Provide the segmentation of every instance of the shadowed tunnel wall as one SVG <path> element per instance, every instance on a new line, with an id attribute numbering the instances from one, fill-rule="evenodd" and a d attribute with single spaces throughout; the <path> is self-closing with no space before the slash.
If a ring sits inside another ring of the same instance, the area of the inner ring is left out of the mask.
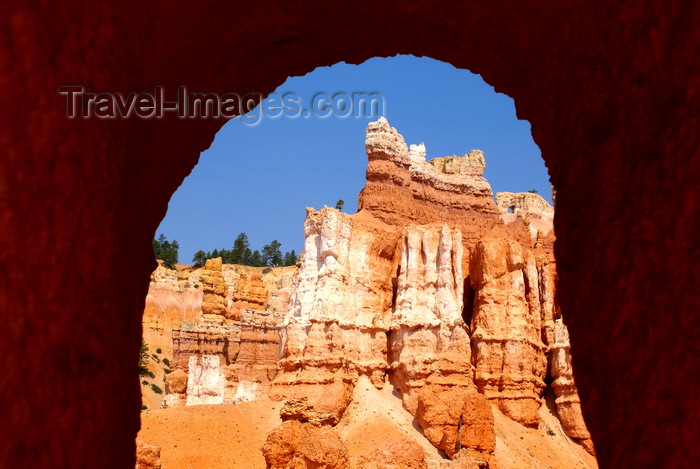
<path id="1" fill-rule="evenodd" d="M 2 168 L 0 182 L 0 467 L 133 467 L 140 403 L 137 366 L 143 304 L 154 262 L 150 242 L 172 195 L 224 122 L 175 118 L 111 120 L 65 118 L 65 98 L 57 93 L 60 85 L 82 85 L 89 91 L 148 92 L 160 84 L 173 95 L 180 84 L 198 92 L 271 92 L 290 75 L 302 75 L 322 66 L 402 53 L 433 57 L 480 74 L 488 84 L 514 98 L 519 118 L 529 120 L 557 191 L 556 255 L 560 278 L 559 299 L 569 323 L 577 384 L 602 468 L 690 467 L 700 458 L 698 394 L 700 323 L 698 319 L 697 226 L 700 32 L 698 2 L 622 1 L 584 5 L 563 1 L 377 2 L 288 2 L 172 1 L 138 2 L 126 0 L 110 5 L 85 1 L 49 2 L 8 1 L 0 7 L 0 83 Z"/>

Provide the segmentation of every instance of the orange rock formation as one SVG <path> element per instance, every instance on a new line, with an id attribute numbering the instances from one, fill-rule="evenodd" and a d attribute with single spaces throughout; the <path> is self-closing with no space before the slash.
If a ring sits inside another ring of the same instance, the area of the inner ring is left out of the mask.
<path id="1" fill-rule="evenodd" d="M 285 403 L 280 414 L 284 423 L 269 435 L 263 451 L 269 467 L 308 464 L 330 467 L 374 467 L 394 454 L 406 452 L 405 467 L 487 467 L 497 463 L 496 412 L 526 427 L 541 427 L 542 407 L 551 380 L 560 422 L 567 434 L 593 453 L 572 374 L 568 337 L 555 298 L 556 270 L 553 258 L 552 208 L 537 194 L 500 193 L 496 204 L 489 184 L 482 176 L 486 161 L 481 151 L 426 161 L 424 145 L 411 145 L 410 150 L 399 133 L 382 118 L 368 126 L 366 144 L 368 159 L 367 184 L 360 195 L 359 212 L 351 216 L 327 207 L 320 210 L 307 209 L 304 252 L 297 269 L 273 284 L 258 272 L 233 272 L 218 260 L 209 260 L 199 275 L 203 286 L 201 314 L 196 325 L 187 323 L 173 330 L 174 368 L 167 381 L 166 402 L 169 406 L 209 403 L 240 403 L 265 395 Z M 383 446 L 354 451 L 352 423 L 343 424 L 343 437 L 336 431 L 362 379 L 378 391 L 388 387 L 400 398 L 405 411 L 417 421 L 428 441 L 452 460 L 441 461 L 411 440 L 398 438 Z"/>

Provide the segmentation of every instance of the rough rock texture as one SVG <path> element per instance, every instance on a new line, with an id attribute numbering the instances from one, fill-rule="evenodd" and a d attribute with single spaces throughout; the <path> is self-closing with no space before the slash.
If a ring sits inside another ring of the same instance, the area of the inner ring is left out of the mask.
<path id="1" fill-rule="evenodd" d="M 437 447 L 443 450 L 451 459 L 462 449 L 467 450 L 471 455 L 488 464 L 489 460 L 495 449 L 495 440 L 494 421 L 490 405 L 487 399 L 473 388 L 437 386 L 427 386 L 420 390 L 416 416 L 426 437 Z"/>
<path id="2" fill-rule="evenodd" d="M 501 192 L 496 194 L 497 203 L 502 215 L 500 217 L 507 225 L 519 219 L 520 219 L 530 232 L 531 239 L 536 241 L 539 238 L 543 238 L 552 233 L 553 227 L 554 207 L 543 198 L 537 194 L 533 193 L 517 193 Z M 555 194 L 554 189 L 552 189 L 552 197 L 554 200 Z"/>
<path id="3" fill-rule="evenodd" d="M 235 355 L 238 351 L 240 339 L 240 325 L 225 326 L 202 324 L 196 325 L 186 322 L 181 325 L 181 328 L 172 330 L 173 353 L 172 369 L 187 369 L 190 356 L 216 355 L 220 358 L 222 363 L 226 365 L 232 362 Z"/>
<path id="4" fill-rule="evenodd" d="M 266 285 L 262 281 L 260 273 L 255 272 L 250 274 L 241 273 L 239 279 L 235 284 L 231 293 L 231 306 L 229 309 L 231 318 L 239 319 L 242 310 L 249 309 L 261 311 L 265 309 L 265 305 L 268 299 L 268 293 Z"/>
<path id="5" fill-rule="evenodd" d="M 316 408 L 308 403 L 307 397 L 303 397 L 287 400 L 280 411 L 280 416 L 283 421 L 290 420 L 297 420 L 301 422 L 309 422 L 317 426 L 334 424 L 340 421 L 338 417 L 330 413 L 320 411 Z"/>
<path id="6" fill-rule="evenodd" d="M 162 464 L 160 457 L 161 447 L 154 445 L 150 445 L 137 440 L 136 457 L 136 464 L 135 469 L 162 469 Z"/>
<path id="7" fill-rule="evenodd" d="M 571 358 L 568 332 L 566 326 L 560 321 L 556 321 L 554 328 L 554 342 L 552 346 L 551 375 L 554 380 L 552 384 L 556 397 L 557 413 L 567 434 L 572 438 L 577 439 L 591 454 L 595 454 L 590 435 L 582 416 L 580 399 L 574 381 Z"/>
<path id="8" fill-rule="evenodd" d="M 475 150 L 461 157 L 454 156 L 439 158 L 426 162 L 425 145 L 413 145 L 410 153 L 404 138 L 383 118 L 368 125 L 365 146 L 368 155 L 367 182 L 359 196 L 358 210 L 371 212 L 374 217 L 391 225 L 442 223 L 470 228 L 465 231 L 468 237 L 479 237 L 484 226 L 490 226 L 498 217 L 498 210 L 493 201 L 493 195 L 489 184 L 482 176 L 485 164 L 482 152 Z"/>
<path id="9" fill-rule="evenodd" d="M 216 324 L 221 325 L 228 319 L 237 320 L 234 314 L 227 312 L 227 303 L 225 295 L 227 288 L 223 278 L 221 258 L 214 258 L 206 261 L 201 277 L 203 293 L 202 304 L 203 321 L 208 324 Z"/>
<path id="10" fill-rule="evenodd" d="M 201 317 L 202 303 L 202 288 L 193 288 L 200 285 L 201 269 L 193 269 L 188 266 L 177 265 L 172 268 L 165 267 L 160 261 L 158 267 L 153 271 L 143 314 L 143 327 L 159 331 L 168 331 L 174 328 L 179 328 L 183 322 L 195 322 Z"/>
<path id="11" fill-rule="evenodd" d="M 348 383 L 362 374 L 369 376 L 380 387 L 387 367 L 386 355 L 387 351 L 386 325 L 389 319 L 392 295 L 391 278 L 391 258 L 394 248 L 391 241 L 396 238 L 396 230 L 384 230 L 330 208 L 325 208 L 319 212 L 308 210 L 305 225 L 306 239 L 304 253 L 291 301 L 292 307 L 280 330 L 280 373 L 275 380 L 272 397 L 278 399 L 289 398 L 308 392 L 308 386 L 329 384 L 338 380 Z"/>
<path id="12" fill-rule="evenodd" d="M 544 381 L 547 365 L 545 346 L 541 338 L 541 318 L 538 310 L 532 311 L 527 298 L 530 289 L 538 285 L 537 278 L 526 266 L 532 262 L 529 251 L 523 252 L 523 246 L 511 239 L 500 228 L 495 230 L 475 246 L 470 263 L 470 281 L 475 292 L 471 336 L 472 352 L 476 369 L 475 382 L 480 391 L 488 398 L 497 400 L 503 412 L 524 425 L 535 426 L 539 423 L 538 409 L 545 385 Z"/>
<path id="13" fill-rule="evenodd" d="M 238 403 L 252 400 L 261 395 L 267 393 L 268 386 L 277 373 L 279 338 L 278 326 L 284 316 L 283 312 L 265 311 L 257 311 L 248 309 L 241 312 L 240 339 L 239 349 L 234 356 L 235 360 L 226 368 L 227 393 L 226 402 Z"/>
<path id="14" fill-rule="evenodd" d="M 321 469 L 346 469 L 350 466 L 346 447 L 335 432 L 330 426 L 319 426 L 309 423 L 303 423 L 297 420 L 288 420 L 270 433 L 265 444 L 262 449 L 268 469 L 300 469 L 310 467 L 315 467 Z"/>
<path id="15" fill-rule="evenodd" d="M 350 467 L 353 469 L 427 469 L 427 465 L 423 449 L 416 443 L 409 440 L 404 440 L 390 445 L 384 450 L 375 450 L 369 454 L 363 455 L 352 461 Z"/>
<path id="16" fill-rule="evenodd" d="M 520 193 L 500 192 L 496 194 L 496 202 L 501 212 L 522 213 L 535 217 L 553 219 L 554 215 L 554 208 L 541 196 L 535 193 Z"/>
<path id="17" fill-rule="evenodd" d="M 152 274 L 143 316 L 143 327 L 168 335 L 171 329 L 180 329 L 183 322 L 193 323 L 208 322 L 203 317 L 203 275 L 208 277 L 211 271 L 203 266 L 176 265 L 171 269 L 160 264 Z M 213 301 L 217 302 L 220 309 L 225 303 L 225 310 L 230 319 L 225 322 L 234 325 L 239 322 L 243 310 L 248 309 L 263 311 L 267 309 L 282 313 L 288 310 L 293 278 L 295 267 L 282 267 L 270 269 L 255 267 L 223 264 L 220 269 L 223 280 L 224 301 L 220 299 L 221 295 L 215 295 Z M 215 276 L 218 280 L 218 266 L 214 266 Z M 213 318 L 215 323 L 220 323 L 218 315 Z"/>
<path id="18" fill-rule="evenodd" d="M 405 409 L 416 418 L 428 440 L 451 458 L 466 450 L 468 463 L 488 465 L 495 448 L 494 421 L 489 400 L 495 402 L 507 416 L 527 426 L 538 427 L 545 388 L 550 346 L 555 340 L 555 319 L 561 320 L 554 299 L 556 276 L 552 255 L 553 234 L 533 238 L 521 217 L 506 224 L 478 211 L 472 215 L 483 222 L 478 230 L 491 229 L 477 240 L 462 235 L 462 226 L 428 222 L 441 208 L 434 200 L 420 199 L 434 187 L 451 187 L 453 174 L 464 175 L 466 182 L 475 175 L 490 195 L 489 185 L 480 175 L 485 163 L 482 152 L 474 151 L 461 158 L 452 156 L 425 163 L 423 146 L 412 146 L 406 158 L 413 160 L 415 173 L 425 165 L 438 170 L 413 190 L 410 203 L 397 199 L 392 207 L 426 207 L 426 215 L 415 211 L 411 222 L 370 206 L 351 216 L 327 207 L 319 211 L 307 209 L 305 248 L 293 289 L 290 310 L 280 327 L 279 371 L 270 388 L 270 397 L 277 400 L 289 399 L 282 417 L 335 425 L 341 418 L 356 382 L 365 376 L 378 390 L 389 384 L 400 395 Z M 372 168 L 374 157 L 398 154 L 396 148 L 405 148 L 402 136 L 383 119 L 368 125 L 366 147 Z M 455 205 L 469 207 L 461 198 L 473 200 L 471 193 L 451 195 Z M 392 184 L 386 180 L 376 181 L 368 169 L 368 186 Z M 582 421 L 579 408 L 572 408 L 578 419 Z M 480 231 L 465 227 L 473 236 Z"/>
<path id="19" fill-rule="evenodd" d="M 277 370 L 279 339 L 278 326 L 284 313 L 267 311 L 243 310 L 240 316 L 241 321 L 230 325 L 221 325 L 201 323 L 197 325 L 182 323 L 182 329 L 172 330 L 173 349 L 172 372 L 167 376 L 164 402 L 166 406 L 245 402 L 267 392 L 267 385 L 275 377 Z M 180 384 L 184 372 L 188 377 L 188 385 L 184 391 Z"/>
<path id="20" fill-rule="evenodd" d="M 412 226 L 405 230 L 401 242 L 401 254 L 398 272 L 396 297 L 392 318 L 392 329 L 389 333 L 390 357 L 392 372 L 392 383 L 401 391 L 405 407 L 414 415 L 417 410 L 417 392 L 431 383 L 467 388 L 472 384 L 472 371 L 469 335 L 462 316 L 463 308 L 463 247 L 460 229 L 451 229 L 444 225 Z"/>
<path id="21" fill-rule="evenodd" d="M 163 404 L 169 407 L 209 402 L 209 397 L 188 396 L 187 391 L 198 392 L 208 389 L 208 385 L 182 386 L 182 372 L 190 382 L 197 383 L 218 368 L 217 376 L 223 375 L 225 379 L 223 402 L 242 402 L 254 399 L 267 391 L 267 384 L 276 374 L 279 336 L 277 326 L 289 308 L 289 301 L 295 267 L 288 267 L 267 269 L 235 265 L 221 265 L 219 259 L 213 259 L 203 267 L 178 265 L 171 269 L 160 266 L 154 271 L 144 313 L 144 337 L 147 341 L 155 337 L 166 351 L 172 373 L 166 376 Z M 214 304 L 223 314 L 210 314 Z M 194 356 L 198 358 L 193 363 L 196 368 L 190 368 L 190 359 Z M 202 374 L 202 358 L 209 373 Z M 142 390 L 147 394 L 151 388 L 147 384 Z M 218 365 L 213 361 L 212 356 L 218 356 Z M 149 402 L 149 408 L 157 407 Z M 208 396 L 214 391 L 205 391 Z"/>
<path id="22" fill-rule="evenodd" d="M 0 430 L 0 464 L 7 467 L 100 467 L 108 454 L 114 467 L 134 467 L 140 403 L 136 365 L 141 337 L 141 318 L 150 275 L 156 266 L 150 244 L 170 198 L 226 120 L 190 120 L 166 113 L 163 119 L 68 119 L 57 86 L 68 83 L 84 85 L 90 91 L 144 92 L 161 83 L 170 97 L 178 85 L 219 93 L 271 92 L 287 79 L 337 62 L 360 63 L 372 57 L 405 53 L 436 58 L 481 75 L 487 83 L 514 99 L 519 118 L 528 120 L 557 190 L 556 251 L 559 273 L 559 304 L 567 316 L 579 395 L 603 467 L 694 467 L 700 457 L 700 419 L 696 404 L 700 370 L 696 240 L 699 128 L 698 58 L 700 51 L 697 2 L 623 1 L 612 3 L 513 2 L 504 1 L 443 4 L 419 1 L 357 3 L 349 10 L 339 2 L 301 4 L 290 10 L 285 2 L 248 3 L 203 1 L 194 9 L 189 2 L 100 4 L 82 0 L 36 3 L 14 0 L 2 4 L 3 39 L 0 47 L 2 110 L 0 137 L 4 154 L 0 175 L 1 305 L 0 365 L 5 383 L 0 389 L 0 414 L 8 424 Z"/>

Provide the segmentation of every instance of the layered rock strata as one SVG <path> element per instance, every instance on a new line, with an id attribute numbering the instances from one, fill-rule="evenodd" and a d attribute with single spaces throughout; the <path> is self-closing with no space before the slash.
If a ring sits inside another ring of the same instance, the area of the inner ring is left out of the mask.
<path id="1" fill-rule="evenodd" d="M 471 334 L 473 360 L 475 364 L 475 384 L 486 397 L 497 401 L 501 409 L 505 414 L 527 426 L 536 426 L 539 422 L 538 412 L 545 386 L 544 380 L 547 366 L 546 348 L 542 338 L 540 309 L 538 305 L 538 274 L 532 253 L 516 241 L 509 239 L 502 230 L 496 229 L 474 247 L 470 264 L 470 281 L 475 292 Z M 532 308 L 528 299 L 535 304 Z"/>
<path id="2" fill-rule="evenodd" d="M 152 274 L 143 317 L 143 327 L 156 331 L 168 331 L 180 328 L 182 322 L 233 325 L 240 322 L 241 312 L 246 309 L 260 311 L 269 310 L 277 312 L 288 312 L 292 285 L 292 278 L 296 267 L 282 267 L 270 269 L 256 267 L 222 264 L 214 258 L 204 266 L 195 266 L 177 265 L 171 268 L 160 264 Z M 204 312 L 215 316 L 205 318 Z M 207 302 L 203 302 L 205 295 Z"/>
<path id="3" fill-rule="evenodd" d="M 555 319 L 561 318 L 553 298 L 556 278 L 552 255 L 551 208 L 530 203 L 533 195 L 511 195 L 523 207 L 513 218 L 504 217 L 493 200 L 491 189 L 482 176 L 485 164 L 482 152 L 472 151 L 462 157 L 447 157 L 426 161 L 424 145 L 407 146 L 400 135 L 383 119 L 368 125 L 366 145 L 368 159 L 367 184 L 360 195 L 359 212 L 350 216 L 329 208 L 306 211 L 304 256 L 293 289 L 290 312 L 280 326 L 280 370 L 272 385 L 270 397 L 281 400 L 309 396 L 312 403 L 321 402 L 331 386 L 351 390 L 358 378 L 366 375 L 378 390 L 389 383 L 400 393 L 405 408 L 416 417 L 428 439 L 452 458 L 465 451 L 472 460 L 487 466 L 496 446 L 490 402 L 515 421 L 527 426 L 537 427 L 549 370 L 550 346 L 555 343 Z M 537 209 L 533 216 L 549 229 L 533 232 L 525 215 Z M 335 406 L 342 407 L 343 400 L 335 396 Z"/>
<path id="4" fill-rule="evenodd" d="M 495 453 L 494 407 L 524 426 L 537 427 L 548 381 L 553 379 L 560 419 L 567 434 L 591 450 L 570 368 L 568 342 L 555 299 L 556 269 L 553 259 L 552 208 L 534 194 L 499 195 L 499 207 L 493 200 L 490 186 L 482 176 L 486 163 L 482 152 L 474 150 L 461 157 L 451 156 L 427 161 L 424 144 L 408 147 L 399 133 L 382 119 L 368 126 L 366 144 L 368 159 L 367 184 L 360 195 L 360 211 L 352 216 L 327 207 L 320 210 L 307 209 L 304 252 L 294 276 L 281 276 L 273 284 L 255 272 L 236 274 L 237 285 L 229 280 L 232 271 L 216 261 L 207 264 L 201 276 L 204 292 L 197 347 L 189 344 L 182 330 L 174 331 L 174 349 L 185 358 L 174 359 L 175 369 L 168 379 L 168 395 L 179 392 L 178 403 L 242 402 L 266 393 L 273 399 L 286 401 L 282 413 L 284 424 L 269 436 L 264 454 L 272 468 L 289 458 L 303 464 L 321 464 L 317 452 L 298 439 L 322 437 L 335 441 L 331 428 L 342 420 L 358 380 L 368 380 L 377 390 L 389 386 L 401 399 L 404 407 L 418 422 L 426 438 L 452 460 L 451 466 L 428 460 L 429 467 L 490 467 Z M 347 464 L 342 448 L 334 443 L 327 449 L 335 454 L 332 464 Z M 409 464 L 424 464 L 414 457 Z"/>
<path id="5" fill-rule="evenodd" d="M 554 215 L 554 209 L 543 197 L 536 193 L 522 193 L 500 192 L 496 194 L 496 202 L 500 211 L 518 214 L 521 213 L 544 219 L 553 219 Z"/>
<path id="6" fill-rule="evenodd" d="M 485 165 L 482 151 L 474 150 L 461 157 L 452 156 L 426 161 L 425 145 L 412 145 L 410 151 L 401 135 L 383 118 L 368 125 L 365 144 L 368 158 L 368 165 L 366 173 L 367 183 L 359 195 L 358 210 L 370 212 L 377 219 L 394 226 L 402 226 L 412 224 L 442 223 L 462 227 L 463 235 L 469 239 L 477 239 L 498 220 L 499 211 L 493 201 L 493 195 L 489 184 L 482 176 Z"/>
<path id="7" fill-rule="evenodd" d="M 551 373 L 553 380 L 552 384 L 556 397 L 557 412 L 567 435 L 579 441 L 590 453 L 595 454 L 590 434 L 582 417 L 580 399 L 575 385 L 571 363 L 571 358 L 568 331 L 564 324 L 559 319 L 554 326 L 554 342 L 552 346 L 552 362 Z"/>
<path id="8" fill-rule="evenodd" d="M 166 347 L 169 371 L 165 379 L 165 394 L 163 405 L 167 407 L 208 403 L 230 403 L 249 401 L 268 391 L 266 385 L 276 374 L 279 336 L 277 326 L 289 308 L 289 299 L 295 267 L 267 269 L 243 266 L 222 265 L 220 259 L 210 259 L 203 267 L 177 266 L 170 268 L 161 266 L 154 272 L 144 315 L 144 335 L 152 338 L 155 333 L 171 335 L 172 347 Z"/>
<path id="9" fill-rule="evenodd" d="M 226 402 L 237 403 L 249 401 L 268 391 L 269 384 L 277 374 L 278 366 L 278 359 L 279 337 L 278 327 L 285 313 L 274 311 L 258 311 L 247 309 L 241 312 L 241 322 L 239 350 L 235 356 L 235 360 L 226 368 L 225 373 L 227 383 Z"/>
<path id="10" fill-rule="evenodd" d="M 507 225 L 520 218 L 529 229 L 533 240 L 538 236 L 545 236 L 549 234 L 553 227 L 554 207 L 547 202 L 544 198 L 535 193 L 521 193 L 499 192 L 496 196 L 497 205 L 501 213 L 501 218 Z M 552 189 L 552 198 L 554 199 L 554 189 Z"/>
<path id="11" fill-rule="evenodd" d="M 224 402 L 224 394 L 226 383 L 224 368 L 233 362 L 238 353 L 240 338 L 240 327 L 211 324 L 193 325 L 189 323 L 183 323 L 183 328 L 172 330 L 173 356 L 171 373 L 167 376 L 164 403 L 166 407 L 201 404 L 219 404 Z"/>
<path id="12" fill-rule="evenodd" d="M 143 328 L 158 331 L 169 331 L 175 328 L 179 328 L 182 322 L 197 322 L 202 315 L 202 291 L 200 287 L 201 281 L 201 269 L 193 269 L 189 267 L 178 266 L 168 268 L 160 264 L 151 276 L 151 281 L 146 299 L 143 317 Z"/>
<path id="13" fill-rule="evenodd" d="M 204 323 L 221 325 L 228 319 L 235 319 L 235 316 L 227 311 L 227 304 L 226 293 L 227 287 L 223 278 L 221 258 L 215 258 L 206 261 L 201 277 L 203 293 L 202 306 L 202 319 Z"/>

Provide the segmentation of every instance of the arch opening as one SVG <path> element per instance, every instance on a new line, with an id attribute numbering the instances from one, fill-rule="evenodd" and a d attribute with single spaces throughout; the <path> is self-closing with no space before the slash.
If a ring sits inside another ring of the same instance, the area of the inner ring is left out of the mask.
<path id="1" fill-rule="evenodd" d="M 558 301 L 569 316 L 576 369 L 585 372 L 580 388 L 601 462 L 610 467 L 654 467 L 668 462 L 690 468 L 698 458 L 698 420 L 689 411 L 697 393 L 698 356 L 687 353 L 697 341 L 688 331 L 700 331 L 692 294 L 696 288 L 691 261 L 697 258 L 697 246 L 688 227 L 693 225 L 697 161 L 686 156 L 695 154 L 698 119 L 693 113 L 697 35 L 686 7 L 623 2 L 612 8 L 568 8 L 552 1 L 539 4 L 468 3 L 447 7 L 423 2 L 359 5 L 350 10 L 332 3 L 300 5 L 292 10 L 254 4 L 216 4 L 216 9 L 150 5 L 86 8 L 80 0 L 63 9 L 47 4 L 32 9 L 17 1 L 7 6 L 8 37 L 22 38 L 5 44 L 13 64 L 1 78 L 8 86 L 3 131 L 10 171 L 2 173 L 3 238 L 7 247 L 1 261 L 9 273 L 0 285 L 5 310 L 1 356 L 7 385 L 3 390 L 3 412 L 11 423 L 0 447 L 0 459 L 9 467 L 38 466 L 101 466 L 107 453 L 115 466 L 133 466 L 133 437 L 138 428 L 138 387 L 135 375 L 143 298 L 154 263 L 148 256 L 148 245 L 173 193 L 222 123 L 165 118 L 162 122 L 69 121 L 56 103 L 56 86 L 66 82 L 89 84 L 99 90 L 143 91 L 158 82 L 173 89 L 183 83 L 200 90 L 271 90 L 285 79 L 343 59 L 356 64 L 370 57 L 406 52 L 435 57 L 474 71 L 516 100 L 519 117 L 528 119 L 558 191 L 557 259 L 561 265 Z M 88 43 L 73 12 L 77 11 L 92 19 Z M 630 200 L 645 210 L 629 212 Z M 42 187 L 42 198 L 29 188 Z"/>
<path id="2" fill-rule="evenodd" d="M 182 284 L 178 289 L 178 294 L 191 295 L 188 301 L 201 302 L 199 317 L 196 306 L 187 314 L 175 307 L 168 311 L 163 306 L 164 300 L 154 290 L 164 286 L 152 282 L 147 302 L 144 334 L 155 328 L 162 334 L 157 340 L 163 341 L 162 332 L 172 330 L 173 344 L 171 360 L 175 366 L 165 370 L 170 376 L 164 376 L 165 402 L 170 409 L 184 405 L 241 403 L 267 397 L 270 385 L 274 385 L 275 362 L 269 360 L 269 351 L 281 347 L 278 341 L 270 341 L 268 351 L 246 350 L 245 338 L 270 330 L 291 313 L 289 303 L 272 298 L 277 292 L 267 279 L 270 273 L 280 285 L 285 284 L 287 299 L 295 293 L 291 289 L 294 267 L 279 275 L 275 266 L 270 264 L 256 270 L 233 266 L 228 257 L 235 248 L 210 249 L 225 243 L 221 238 L 213 242 L 200 237 L 196 244 L 178 234 L 178 229 L 196 227 L 193 232 L 198 235 L 205 229 L 233 240 L 235 233 L 249 232 L 272 218 L 277 225 L 297 225 L 297 231 L 305 223 L 301 212 L 293 223 L 284 221 L 284 216 L 300 206 L 317 205 L 298 201 L 295 197 L 301 194 L 307 200 L 319 190 L 294 192 L 300 186 L 305 188 L 304 177 L 336 191 L 323 193 L 322 204 L 331 207 L 336 198 L 335 209 L 338 214 L 355 212 L 357 207 L 364 213 L 373 213 L 362 194 L 357 205 L 352 202 L 354 196 L 345 184 L 351 173 L 355 181 L 355 193 L 360 193 L 359 188 L 373 181 L 371 151 L 362 137 L 368 124 L 380 117 L 375 114 L 363 117 L 347 126 L 347 108 L 338 109 L 343 114 L 330 116 L 342 125 L 335 127 L 325 119 L 310 132 L 301 126 L 310 126 L 301 113 L 296 116 L 301 122 L 291 122 L 286 127 L 263 113 L 262 104 L 250 113 L 252 121 L 238 118 L 223 128 L 190 176 L 173 198 L 170 210 L 177 211 L 182 206 L 189 209 L 179 220 L 164 220 L 158 231 L 174 236 L 185 249 L 183 260 L 200 260 L 200 266 L 175 268 L 173 280 Z M 529 125 L 516 119 L 512 103 L 507 97 L 496 94 L 476 76 L 436 61 L 411 57 L 396 57 L 391 59 L 373 59 L 358 66 L 342 64 L 315 72 L 306 77 L 291 79 L 275 91 L 271 96 L 300 96 L 349 96 L 359 91 L 366 96 L 372 90 L 388 89 L 390 80 L 376 80 L 377 76 L 415 74 L 417 84 L 382 95 L 383 106 L 392 122 L 400 122 L 420 136 L 420 145 L 406 145 L 406 156 L 423 158 L 425 167 L 450 183 L 473 184 L 468 178 L 474 176 L 479 184 L 486 184 L 487 225 L 510 224 L 512 219 L 495 222 L 498 217 L 495 194 L 482 177 L 484 152 L 488 161 L 486 168 L 493 163 L 489 178 L 502 187 L 510 181 L 525 194 L 524 188 L 535 185 L 545 194 L 550 187 L 546 175 L 539 181 L 535 171 L 524 172 L 518 165 L 524 163 L 505 155 L 527 155 L 525 166 L 539 159 L 539 152 L 529 136 Z M 467 335 L 473 331 L 472 321 L 476 292 L 471 286 L 468 270 L 455 279 L 453 296 L 460 303 L 455 312 L 465 323 Z M 397 253 L 367 252 L 371 256 L 386 257 L 392 261 L 394 276 L 388 275 L 391 313 L 396 314 L 397 301 L 406 302 L 406 278 L 401 279 L 406 266 Z M 422 214 L 416 213 L 394 224 L 399 227 L 442 222 L 440 215 L 428 215 L 424 208 Z M 387 365 L 401 357 L 398 335 L 387 330 L 387 355 L 383 359 Z M 475 243 L 490 230 L 466 233 L 470 241 L 464 241 L 465 256 L 458 262 L 468 267 L 470 254 L 476 249 Z M 423 249 L 418 249 L 419 263 L 425 267 L 437 261 L 425 237 Z M 257 204 L 249 211 L 250 198 L 260 198 L 273 192 L 285 194 L 268 198 L 266 207 Z M 384 211 L 393 203 L 413 203 L 400 198 L 377 201 Z M 430 126 L 421 116 L 443 113 L 444 117 Z M 250 289 L 263 289 L 269 297 L 251 300 Z M 388 380 L 395 383 L 407 377 L 399 373 L 384 372 Z M 261 327 L 248 325 L 247 321 L 257 321 L 261 315 L 272 320 Z M 219 220 L 229 211 L 240 214 L 234 224 L 229 220 Z M 460 156 L 427 158 L 425 140 L 432 156 L 441 152 Z M 444 220 L 456 229 L 469 220 L 456 221 L 448 216 Z M 222 264 L 204 264 L 204 260 L 221 254 Z M 478 175 L 459 165 L 481 165 Z M 208 197 L 193 204 L 191 200 L 197 191 Z M 354 169 L 346 171 L 339 162 L 343 159 L 349 160 Z M 360 78 L 373 77 L 368 83 L 351 81 L 360 72 Z M 260 379 L 258 364 L 265 366 L 267 379 Z M 450 101 L 455 110 L 446 112 L 444 103 Z M 313 80 L 314 73 L 320 73 L 325 81 Z M 403 384 L 392 384 L 400 396 Z M 253 190 L 260 185 L 259 178 L 266 181 L 262 190 Z M 227 166 L 236 168 L 236 175 L 227 173 Z M 224 181 L 221 191 L 214 186 L 218 180 Z M 215 373 L 211 375 L 211 365 L 218 360 Z M 459 441 L 447 453 L 463 446 Z M 530 291 L 527 287 L 521 296 L 530 297 Z M 249 371 L 257 366 L 257 375 L 253 377 Z M 503 133 L 510 137 L 510 145 L 502 137 Z M 370 159 L 370 168 L 365 171 L 368 154 Z M 417 72 L 421 67 L 428 69 L 419 76 Z M 462 244 L 461 237 L 449 242 Z M 465 376 L 474 379 L 470 371 L 465 371 Z M 211 201 L 221 198 L 219 207 Z M 193 216 L 199 217 L 200 223 L 192 222 Z M 299 164 L 303 169 L 295 171 L 294 164 Z M 343 254 L 333 253 L 334 258 L 342 258 Z M 474 204 L 472 199 L 458 203 Z M 478 349 L 467 344 L 465 350 Z M 285 240 L 285 234 L 273 237 Z M 320 140 L 320 145 L 313 145 L 313 140 Z M 465 108 L 470 117 L 463 118 Z M 252 138 L 245 133 L 258 133 Z M 143 389 L 149 394 L 150 384 Z M 309 171 L 315 167 L 319 175 Z M 204 258 L 197 255 L 209 251 Z M 315 158 L 308 153 L 322 154 Z M 293 183 L 284 188 L 284 181 Z M 211 281 L 211 275 L 221 280 Z M 219 343 L 227 345 L 221 351 Z M 522 235 L 530 240 L 530 233 Z M 438 211 L 448 209 L 436 206 Z M 217 381 L 216 373 L 223 378 Z M 477 218 L 482 215 L 477 208 Z M 434 91 L 441 88 L 441 95 Z M 334 155 L 330 162 L 327 155 Z M 242 197 L 247 192 L 249 199 Z"/>

